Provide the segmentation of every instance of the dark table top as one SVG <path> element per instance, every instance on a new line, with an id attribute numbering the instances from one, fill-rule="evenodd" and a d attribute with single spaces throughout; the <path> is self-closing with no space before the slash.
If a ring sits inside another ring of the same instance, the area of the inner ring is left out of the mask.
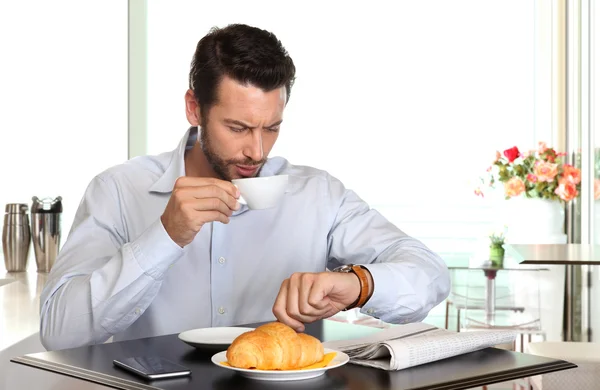
<path id="1" fill-rule="evenodd" d="M 572 265 L 600 265 L 600 245 L 570 244 L 533 244 L 529 245 L 521 244 L 507 244 L 505 247 L 506 251 L 516 258 L 521 264 Z"/>
<path id="2" fill-rule="evenodd" d="M 521 263 L 522 259 L 507 255 L 505 257 L 504 264 L 500 267 L 492 265 L 491 260 L 477 256 L 473 253 L 442 253 L 441 255 L 449 270 L 472 270 L 495 271 L 548 271 L 549 267 L 543 267 L 539 265 L 531 264 L 525 264 Z"/>
<path id="3" fill-rule="evenodd" d="M 464 389 L 577 367 L 564 361 L 491 348 L 399 371 L 392 372 L 350 364 L 327 371 L 325 375 L 312 379 L 288 382 L 270 382 L 253 380 L 242 377 L 229 370 L 217 367 L 209 359 L 216 351 L 204 351 L 185 344 L 175 335 L 170 335 L 32 354 L 12 359 L 15 362 L 48 370 L 121 389 L 193 389 L 197 390 L 210 389 L 224 390 L 267 389 L 401 389 L 405 390 L 428 389 Z M 113 366 L 113 359 L 131 356 L 153 356 L 157 355 L 177 362 L 191 369 L 192 373 L 190 377 L 174 379 L 164 379 L 147 382 L 136 376 Z M 379 330 L 374 328 L 325 320 L 307 326 L 306 331 L 324 341 L 361 337 Z M 259 324 L 247 325 L 253 327 Z"/>

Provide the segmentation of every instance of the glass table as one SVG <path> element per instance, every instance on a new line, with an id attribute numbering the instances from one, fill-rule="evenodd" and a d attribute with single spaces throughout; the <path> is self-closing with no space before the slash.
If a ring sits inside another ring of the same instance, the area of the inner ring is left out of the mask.
<path id="1" fill-rule="evenodd" d="M 548 270 L 548 268 L 544 268 L 537 265 L 527 265 L 521 264 L 514 258 L 507 256 L 502 267 L 493 266 L 490 261 L 482 261 L 474 262 L 471 255 L 467 254 L 449 254 L 447 255 L 442 255 L 450 271 L 463 270 L 474 271 L 481 271 L 481 274 L 485 279 L 483 298 L 483 307 L 474 307 L 483 311 L 483 317 L 479 322 L 482 327 L 497 327 L 501 326 L 501 321 L 497 321 L 497 309 L 509 310 L 517 308 L 511 307 L 498 307 L 497 286 L 498 273 L 514 271 L 523 272 L 535 272 Z M 450 294 L 461 298 L 466 298 L 460 294 L 455 292 L 453 287 L 453 292 Z M 505 327 L 511 327 L 507 323 Z"/>

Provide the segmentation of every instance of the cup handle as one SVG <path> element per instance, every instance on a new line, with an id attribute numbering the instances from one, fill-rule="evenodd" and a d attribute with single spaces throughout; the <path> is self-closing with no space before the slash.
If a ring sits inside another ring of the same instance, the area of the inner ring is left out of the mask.
<path id="1" fill-rule="evenodd" d="M 243 205 L 247 205 L 247 203 L 244 199 L 240 193 L 240 197 L 237 199 L 239 203 Z M 234 185 L 239 191 L 239 187 L 238 186 L 234 184 Z"/>

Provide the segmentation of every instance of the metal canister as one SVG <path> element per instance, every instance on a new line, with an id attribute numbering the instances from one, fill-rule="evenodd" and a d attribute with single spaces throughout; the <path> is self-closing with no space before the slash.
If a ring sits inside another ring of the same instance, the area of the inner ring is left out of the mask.
<path id="1" fill-rule="evenodd" d="M 35 196 L 32 199 L 31 214 L 31 231 L 38 272 L 49 272 L 51 269 L 58 255 L 60 247 L 61 233 L 62 198 L 59 196 L 55 198 L 46 198 L 40 199 Z"/>
<path id="2" fill-rule="evenodd" d="M 4 261 L 7 272 L 22 272 L 27 270 L 29 250 L 31 238 L 31 233 L 28 214 L 27 215 L 28 208 L 27 204 L 15 203 L 10 203 L 5 206 L 4 222 L 3 225 L 2 242 Z"/>

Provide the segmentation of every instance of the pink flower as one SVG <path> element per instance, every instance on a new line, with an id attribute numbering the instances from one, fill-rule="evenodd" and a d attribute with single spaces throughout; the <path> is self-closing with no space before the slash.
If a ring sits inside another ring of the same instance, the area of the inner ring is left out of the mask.
<path id="1" fill-rule="evenodd" d="M 487 168 L 486 171 L 487 173 L 488 171 L 488 173 L 492 171 L 492 166 L 491 166 Z"/>
<path id="2" fill-rule="evenodd" d="M 527 176 L 527 180 L 532 183 L 536 183 L 538 180 L 538 179 L 535 175 L 531 174 L 528 174 Z"/>
<path id="3" fill-rule="evenodd" d="M 555 194 L 559 196 L 563 200 L 569 202 L 577 196 L 578 192 L 575 184 L 564 179 L 559 180 L 559 186 L 555 190 Z"/>
<path id="4" fill-rule="evenodd" d="M 521 194 L 525 189 L 525 185 L 521 179 L 517 177 L 514 177 L 510 179 L 504 184 L 505 194 L 506 196 L 511 197 L 517 196 Z"/>
<path id="5" fill-rule="evenodd" d="M 494 162 L 496 162 L 500 160 L 501 156 L 500 152 L 498 151 L 496 151 L 496 156 Z"/>
<path id="6" fill-rule="evenodd" d="M 546 142 L 544 142 L 540 141 L 539 143 L 538 141 L 538 153 L 541 154 L 542 154 L 548 149 L 547 146 Z"/>
<path id="7" fill-rule="evenodd" d="M 474 191 L 475 195 L 477 196 L 481 196 L 483 199 L 484 195 L 483 192 L 480 188 L 476 188 Z"/>
<path id="8" fill-rule="evenodd" d="M 581 171 L 577 168 L 573 167 L 572 165 L 566 164 L 563 167 L 563 172 L 562 177 L 566 179 L 568 181 L 574 184 L 579 184 L 581 181 Z"/>
<path id="9" fill-rule="evenodd" d="M 552 182 L 558 173 L 558 164 L 554 164 L 547 162 L 539 162 L 535 164 L 534 173 L 537 177 L 538 181 Z"/>
<path id="10" fill-rule="evenodd" d="M 596 200 L 600 199 L 600 179 L 595 179 L 594 182 L 594 199 Z"/>

